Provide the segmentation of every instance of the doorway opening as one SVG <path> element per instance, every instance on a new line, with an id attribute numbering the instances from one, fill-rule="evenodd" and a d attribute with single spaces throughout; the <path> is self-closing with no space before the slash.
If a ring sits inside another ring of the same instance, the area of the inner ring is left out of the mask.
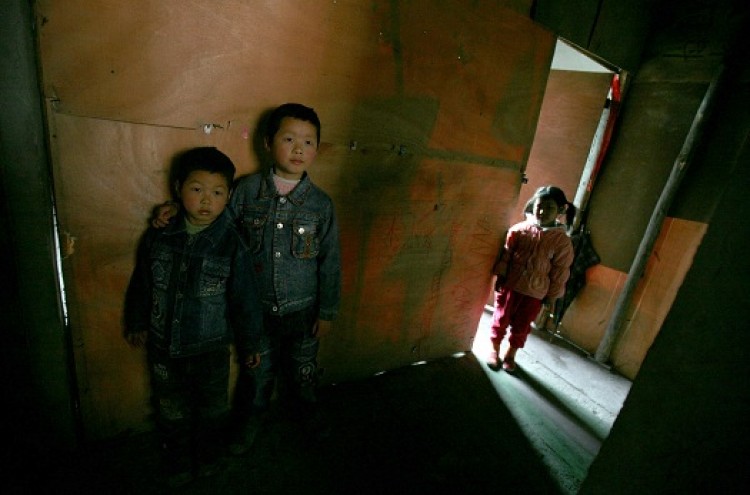
<path id="1" fill-rule="evenodd" d="M 546 185 L 554 185 L 562 189 L 579 212 L 572 230 L 577 230 L 585 220 L 587 205 L 602 158 L 606 150 L 616 113 L 614 101 L 619 102 L 619 79 L 621 71 L 615 67 L 607 67 L 605 62 L 596 60 L 565 40 L 558 39 L 538 120 L 534 141 L 530 151 L 515 207 L 507 213 L 507 226 L 523 221 L 525 204 L 537 188 Z M 494 302 L 494 294 L 491 290 L 485 305 L 490 312 Z"/>
<path id="2" fill-rule="evenodd" d="M 572 199 L 582 197 L 581 191 L 586 189 L 586 167 L 596 161 L 610 114 L 613 82 L 619 75 L 619 69 L 607 67 L 563 39 L 558 39 L 553 58 L 533 144 L 524 174 L 524 182 L 520 188 L 518 202 L 509 221 L 510 225 L 523 218 L 523 208 L 526 201 L 538 187 L 549 184 L 559 186 L 579 209 L 583 204 Z"/>

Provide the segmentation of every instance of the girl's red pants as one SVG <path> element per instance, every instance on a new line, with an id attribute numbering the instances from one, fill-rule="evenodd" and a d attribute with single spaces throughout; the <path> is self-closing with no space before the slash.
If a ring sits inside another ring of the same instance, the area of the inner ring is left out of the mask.
<path id="1" fill-rule="evenodd" d="M 509 289 L 503 288 L 496 293 L 493 320 L 490 335 L 493 344 L 497 347 L 504 337 L 509 326 L 510 328 L 509 344 L 513 347 L 523 348 L 531 329 L 530 324 L 535 320 L 542 306 L 542 300 L 519 293 Z"/>

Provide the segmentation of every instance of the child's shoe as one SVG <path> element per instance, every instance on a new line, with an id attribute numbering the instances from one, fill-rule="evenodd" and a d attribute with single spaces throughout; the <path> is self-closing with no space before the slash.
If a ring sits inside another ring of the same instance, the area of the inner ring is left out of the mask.
<path id="1" fill-rule="evenodd" d="M 497 350 L 493 349 L 488 354 L 485 361 L 488 366 L 493 369 L 497 369 L 499 364 L 499 358 Z"/>
<path id="2" fill-rule="evenodd" d="M 184 486 L 193 481 L 193 476 L 191 471 L 180 471 L 182 472 L 177 472 L 167 475 L 167 483 L 170 488 L 179 488 Z"/>
<path id="3" fill-rule="evenodd" d="M 180 461 L 173 459 L 169 459 L 163 464 L 164 478 L 169 488 L 179 488 L 193 481 L 193 473 L 189 461 Z"/>
<path id="4" fill-rule="evenodd" d="M 502 366 L 503 370 L 509 373 L 513 373 L 516 369 L 517 366 L 515 362 L 514 358 L 508 358 L 506 357 L 503 361 Z"/>
<path id="5" fill-rule="evenodd" d="M 161 468 L 164 482 L 171 488 L 177 488 L 185 485 L 193 481 L 192 463 L 188 453 L 182 446 L 182 444 L 176 445 L 167 445 L 165 442 L 162 446 L 162 451 Z"/>
<path id="6" fill-rule="evenodd" d="M 495 341 L 491 341 L 492 350 L 489 352 L 485 361 L 488 366 L 492 369 L 498 369 L 499 363 L 499 351 L 500 343 Z"/>
<path id="7" fill-rule="evenodd" d="M 246 422 L 238 428 L 238 430 L 229 445 L 229 449 L 232 454 L 237 456 L 241 456 L 247 453 L 252 447 L 255 441 L 255 439 L 263 423 L 262 419 L 259 415 L 255 414 L 250 416 Z"/>
<path id="8" fill-rule="evenodd" d="M 226 466 L 225 460 L 219 457 L 218 458 L 207 460 L 202 460 L 199 464 L 197 471 L 197 475 L 200 477 L 210 477 L 218 474 L 225 470 Z"/>
<path id="9" fill-rule="evenodd" d="M 318 408 L 314 408 L 310 414 L 303 418 L 303 427 L 309 437 L 315 441 L 322 441 L 330 437 L 332 432 L 332 427 L 324 414 Z"/>
<path id="10" fill-rule="evenodd" d="M 503 360 L 502 365 L 503 370 L 509 373 L 513 373 L 516 369 L 517 366 L 515 360 L 515 356 L 517 349 L 512 347 L 510 347 Z"/>

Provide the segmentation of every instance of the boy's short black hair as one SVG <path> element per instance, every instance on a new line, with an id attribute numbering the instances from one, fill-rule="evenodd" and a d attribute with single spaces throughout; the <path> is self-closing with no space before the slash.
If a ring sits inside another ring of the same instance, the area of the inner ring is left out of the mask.
<path id="1" fill-rule="evenodd" d="M 314 125 L 316 129 L 317 139 L 317 143 L 319 146 L 321 131 L 321 124 L 318 116 L 314 109 L 298 103 L 286 103 L 279 106 L 271 112 L 267 119 L 265 137 L 270 144 L 280 127 L 282 119 L 288 117 L 308 122 Z"/>
<path id="2" fill-rule="evenodd" d="M 173 164 L 173 184 L 176 183 L 176 188 L 179 189 L 191 173 L 195 171 L 203 171 L 221 174 L 226 179 L 228 189 L 232 188 L 236 168 L 229 157 L 214 147 L 195 147 L 182 152 L 175 157 Z"/>

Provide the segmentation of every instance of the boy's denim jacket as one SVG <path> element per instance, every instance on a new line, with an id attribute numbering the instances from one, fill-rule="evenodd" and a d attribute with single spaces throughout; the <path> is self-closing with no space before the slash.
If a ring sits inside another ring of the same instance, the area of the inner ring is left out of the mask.
<path id="1" fill-rule="evenodd" d="M 235 188 L 231 202 L 238 219 L 240 230 L 253 255 L 255 273 L 259 279 L 261 298 L 264 308 L 269 314 L 280 316 L 316 305 L 319 319 L 332 320 L 338 313 L 340 294 L 340 250 L 338 229 L 332 200 L 326 193 L 313 184 L 306 172 L 295 188 L 286 196 L 279 196 L 270 172 L 253 174 L 240 179 Z"/>
<path id="2" fill-rule="evenodd" d="M 165 229 L 150 228 L 144 235 L 126 297 L 125 316 L 125 331 L 131 333 L 148 330 L 148 343 L 169 352 L 170 357 L 184 357 L 226 348 L 233 341 L 241 358 L 255 351 L 261 346 L 262 328 L 262 312 L 250 254 L 235 227 L 232 215 L 226 209 L 209 227 L 191 236 L 186 232 L 184 215 L 179 213 Z"/>

